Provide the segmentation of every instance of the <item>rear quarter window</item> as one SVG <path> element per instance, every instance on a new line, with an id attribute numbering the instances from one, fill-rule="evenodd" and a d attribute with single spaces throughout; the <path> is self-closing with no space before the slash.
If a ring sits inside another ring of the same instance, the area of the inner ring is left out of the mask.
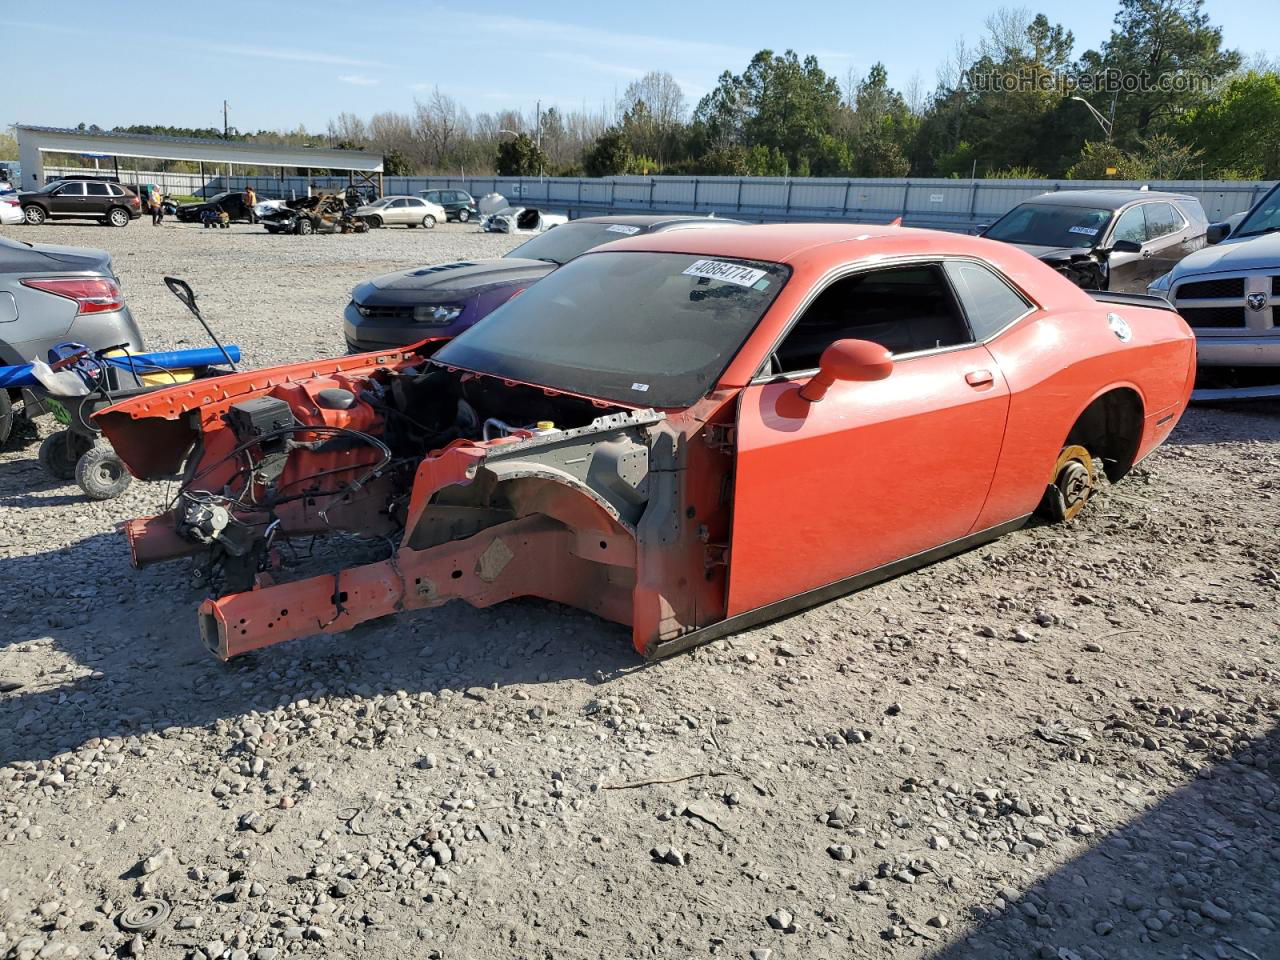
<path id="1" fill-rule="evenodd" d="M 962 305 L 975 340 L 982 341 L 994 335 L 1027 312 L 1032 305 L 1002 278 L 986 266 L 972 261 L 950 261 L 944 266 Z"/>

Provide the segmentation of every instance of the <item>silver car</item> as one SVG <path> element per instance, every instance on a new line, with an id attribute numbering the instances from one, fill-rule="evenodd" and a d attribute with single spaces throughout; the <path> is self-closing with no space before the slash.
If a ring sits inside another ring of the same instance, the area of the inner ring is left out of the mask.
<path id="1" fill-rule="evenodd" d="M 419 197 L 403 196 L 389 196 L 358 208 L 354 215 L 365 220 L 372 228 L 402 224 L 410 228 L 422 226 L 428 229 L 434 228 L 436 224 L 446 220 L 446 213 L 443 207 Z"/>
<path id="2" fill-rule="evenodd" d="M 1196 334 L 1198 371 L 1194 400 L 1247 399 L 1280 396 L 1280 184 L 1272 188 L 1238 223 L 1227 222 L 1211 224 L 1207 237 L 1210 246 L 1191 254 L 1150 285 L 1148 292 L 1170 300 Z"/>
<path id="3" fill-rule="evenodd" d="M 49 349 L 63 342 L 78 342 L 94 350 L 123 344 L 131 351 L 143 350 L 142 337 L 124 299 L 109 256 L 105 251 L 87 248 L 23 243 L 0 237 L 0 366 L 17 366 L 35 359 L 46 360 Z M 0 443 L 6 442 L 12 430 L 19 390 L 0 387 Z"/>

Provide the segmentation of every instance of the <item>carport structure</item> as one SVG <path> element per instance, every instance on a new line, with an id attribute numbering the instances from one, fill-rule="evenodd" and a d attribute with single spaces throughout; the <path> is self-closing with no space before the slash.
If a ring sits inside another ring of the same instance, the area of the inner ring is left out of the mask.
<path id="1" fill-rule="evenodd" d="M 44 155 L 49 153 L 86 154 L 103 156 L 188 161 L 202 164 L 224 165 L 229 175 L 235 165 L 274 168 L 298 168 L 304 171 L 323 169 L 346 172 L 349 182 L 359 181 L 377 188 L 378 194 L 382 194 L 383 159 L 381 155 L 362 151 L 314 147 L 296 147 L 234 141 L 81 130 L 21 124 L 15 125 L 23 181 L 20 189 L 34 190 L 44 185 Z"/>

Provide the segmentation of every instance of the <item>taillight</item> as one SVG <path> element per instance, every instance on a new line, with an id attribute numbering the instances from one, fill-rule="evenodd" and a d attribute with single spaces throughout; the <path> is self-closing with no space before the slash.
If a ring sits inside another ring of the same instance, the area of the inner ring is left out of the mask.
<path id="1" fill-rule="evenodd" d="M 121 309 L 124 305 L 122 292 L 114 280 L 103 278 L 51 278 L 49 279 L 25 279 L 20 282 L 25 286 L 76 301 L 78 305 L 77 315 L 114 311 Z"/>
<path id="2" fill-rule="evenodd" d="M 129 199 L 130 206 L 135 209 L 140 209 L 141 203 L 140 198 L 136 195 L 131 195 Z"/>

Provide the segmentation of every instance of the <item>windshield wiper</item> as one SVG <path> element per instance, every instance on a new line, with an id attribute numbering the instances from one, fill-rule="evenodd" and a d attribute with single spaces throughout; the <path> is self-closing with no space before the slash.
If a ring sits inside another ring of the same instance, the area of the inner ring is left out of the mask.
<path id="1" fill-rule="evenodd" d="M 563 266 L 563 261 L 548 257 L 535 257 L 534 259 L 543 262 L 547 262 L 557 266 Z"/>

